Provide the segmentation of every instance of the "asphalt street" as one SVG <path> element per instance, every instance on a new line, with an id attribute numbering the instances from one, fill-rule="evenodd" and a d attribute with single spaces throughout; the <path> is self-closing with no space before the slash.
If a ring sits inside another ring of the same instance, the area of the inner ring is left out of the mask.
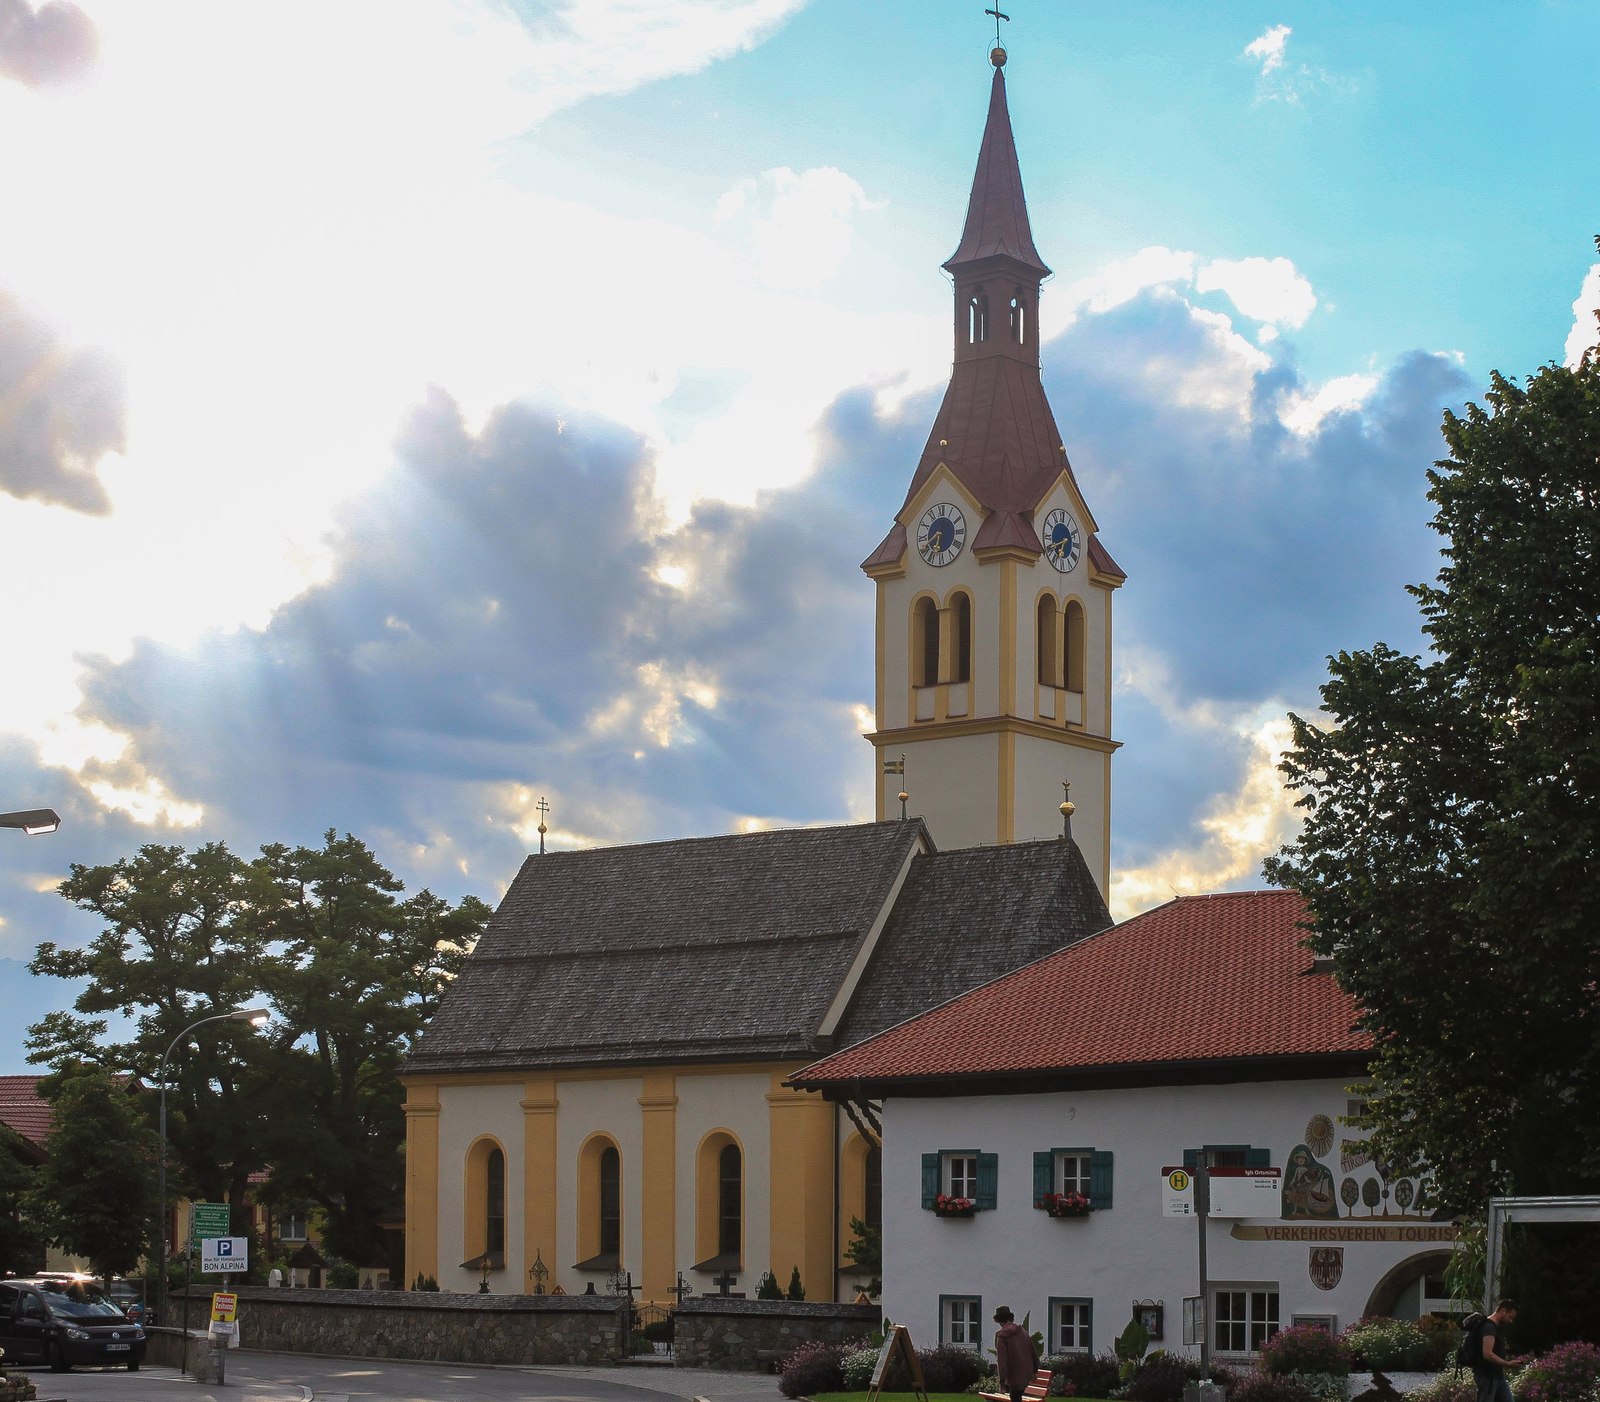
<path id="1" fill-rule="evenodd" d="M 653 1367 L 600 1369 L 503 1367 L 326 1358 L 236 1350 L 229 1354 L 224 1385 L 197 1383 L 169 1367 L 148 1365 L 139 1371 L 79 1369 L 60 1375 L 39 1367 L 24 1370 L 36 1385 L 40 1402 L 79 1402 L 88 1399 L 122 1402 L 687 1402 L 698 1397 L 710 1402 L 781 1402 L 773 1376 Z"/>

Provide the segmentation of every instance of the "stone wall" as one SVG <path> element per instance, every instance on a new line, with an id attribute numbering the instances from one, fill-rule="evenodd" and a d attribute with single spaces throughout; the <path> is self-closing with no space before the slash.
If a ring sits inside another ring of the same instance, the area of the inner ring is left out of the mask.
<path id="1" fill-rule="evenodd" d="M 606 1296 L 537 1296 L 246 1287 L 238 1290 L 240 1341 L 245 1348 L 322 1355 L 511 1364 L 610 1364 L 620 1359 L 622 1350 L 622 1301 Z"/>
<path id="2" fill-rule="evenodd" d="M 867 1336 L 881 1325 L 881 1311 L 877 1305 L 863 1305 L 706 1297 L 685 1300 L 676 1312 L 674 1336 L 675 1365 L 770 1372 L 779 1359 L 810 1339 L 838 1342 Z"/>

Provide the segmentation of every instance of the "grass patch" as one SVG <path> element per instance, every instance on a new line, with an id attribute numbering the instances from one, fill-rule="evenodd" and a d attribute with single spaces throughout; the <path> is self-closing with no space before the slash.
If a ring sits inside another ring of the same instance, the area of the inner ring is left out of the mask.
<path id="1" fill-rule="evenodd" d="M 864 1402 L 868 1395 L 866 1391 L 819 1393 L 813 1395 L 812 1402 Z M 963 1392 L 952 1393 L 940 1392 L 927 1393 L 929 1402 L 977 1402 L 976 1395 Z M 915 1392 L 895 1392 L 883 1391 L 878 1394 L 879 1402 L 919 1402 Z"/>

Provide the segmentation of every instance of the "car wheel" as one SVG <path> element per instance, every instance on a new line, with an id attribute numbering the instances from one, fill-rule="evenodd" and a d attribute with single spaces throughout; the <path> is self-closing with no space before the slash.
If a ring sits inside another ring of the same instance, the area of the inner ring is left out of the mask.
<path id="1" fill-rule="evenodd" d="M 59 1373 L 70 1371 L 70 1365 L 63 1345 L 58 1341 L 52 1343 L 48 1350 L 49 1367 L 52 1372 Z"/>
<path id="2" fill-rule="evenodd" d="M 131 1372 L 135 1371 L 139 1371 L 141 1365 L 138 1361 L 130 1360 L 127 1364 L 127 1370 Z"/>

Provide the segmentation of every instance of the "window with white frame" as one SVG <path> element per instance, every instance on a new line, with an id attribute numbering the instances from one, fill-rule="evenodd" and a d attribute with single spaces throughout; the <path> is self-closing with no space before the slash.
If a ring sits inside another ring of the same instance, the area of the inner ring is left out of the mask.
<path id="1" fill-rule="evenodd" d="M 949 1153 L 945 1155 L 943 1161 L 943 1191 L 952 1198 L 977 1199 L 977 1189 L 978 1157 L 974 1154 Z"/>
<path id="2" fill-rule="evenodd" d="M 1091 1172 L 1092 1152 L 1087 1150 L 1082 1151 L 1066 1150 L 1057 1153 L 1055 1162 L 1054 1191 L 1062 1194 L 1074 1192 L 1088 1199 L 1091 1195 Z"/>
<path id="3" fill-rule="evenodd" d="M 1091 1329 L 1092 1313 L 1092 1302 L 1085 1298 L 1052 1298 L 1050 1302 L 1050 1351 L 1054 1353 L 1089 1353 L 1092 1349 Z"/>
<path id="4" fill-rule="evenodd" d="M 946 1296 L 941 1298 L 941 1342 L 978 1350 L 982 1346 L 981 1325 L 981 1297 Z"/>
<path id="5" fill-rule="evenodd" d="M 1264 1343 L 1279 1331 L 1279 1293 L 1275 1283 L 1271 1285 L 1242 1286 L 1219 1288 L 1213 1291 L 1213 1345 L 1216 1351 L 1234 1354 L 1249 1354 L 1258 1352 Z"/>
<path id="6" fill-rule="evenodd" d="M 289 1241 L 304 1241 L 307 1237 L 306 1217 L 300 1212 L 284 1212 L 277 1217 L 278 1235 L 280 1240 Z"/>

